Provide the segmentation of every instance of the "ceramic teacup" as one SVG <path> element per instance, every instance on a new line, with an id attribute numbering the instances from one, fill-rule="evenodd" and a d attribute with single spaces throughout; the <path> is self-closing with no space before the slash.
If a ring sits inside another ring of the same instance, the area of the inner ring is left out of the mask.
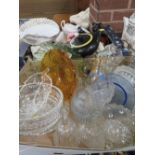
<path id="1" fill-rule="evenodd" d="M 61 27 L 63 31 L 65 34 L 72 33 L 77 33 L 78 31 L 78 27 L 79 26 L 68 23 L 66 23 L 65 20 L 62 20 L 61 23 Z"/>

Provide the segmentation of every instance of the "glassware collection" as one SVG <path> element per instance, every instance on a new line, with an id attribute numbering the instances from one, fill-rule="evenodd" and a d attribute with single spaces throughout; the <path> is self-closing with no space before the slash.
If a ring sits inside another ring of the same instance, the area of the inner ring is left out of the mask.
<path id="1" fill-rule="evenodd" d="M 65 44 L 61 42 L 61 36 L 58 36 L 60 30 L 57 24 L 47 19 L 34 19 L 21 26 L 20 39 L 31 45 L 32 60 L 30 65 L 29 58 L 20 72 L 20 76 L 25 78 L 20 78 L 19 95 L 19 132 L 20 136 L 41 136 L 52 133 L 55 146 L 70 147 L 80 147 L 110 149 L 121 147 L 134 146 L 134 130 L 135 122 L 134 116 L 135 94 L 134 86 L 135 82 L 134 69 L 130 67 L 131 64 L 123 64 L 125 56 L 123 54 L 126 49 L 123 46 L 121 40 L 119 47 L 109 39 L 109 45 L 104 44 L 105 48 L 103 49 L 98 49 L 100 43 L 104 32 L 110 36 L 113 32 L 109 26 L 107 27 L 97 23 L 93 25 L 92 31 L 89 31 L 84 28 L 63 22 L 63 29 L 65 37 L 70 37 L 66 40 Z M 49 33 L 44 34 L 41 30 L 50 26 L 57 30 L 57 35 L 50 28 Z M 39 23 L 39 34 L 34 27 L 38 26 L 35 22 Z M 36 64 L 34 63 L 38 62 L 38 67 L 34 69 L 32 64 Z M 74 32 L 70 32 L 72 27 L 76 30 Z M 37 37 L 39 37 L 39 41 L 37 41 Z M 33 61 L 33 54 L 35 59 Z M 29 68 L 25 69 L 27 65 Z"/>

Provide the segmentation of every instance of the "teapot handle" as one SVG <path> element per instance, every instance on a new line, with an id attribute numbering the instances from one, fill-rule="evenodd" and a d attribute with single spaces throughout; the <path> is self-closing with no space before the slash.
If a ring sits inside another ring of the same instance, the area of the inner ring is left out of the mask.
<path id="1" fill-rule="evenodd" d="M 66 24 L 65 20 L 62 20 L 61 23 L 61 27 L 63 30 L 64 25 Z"/>

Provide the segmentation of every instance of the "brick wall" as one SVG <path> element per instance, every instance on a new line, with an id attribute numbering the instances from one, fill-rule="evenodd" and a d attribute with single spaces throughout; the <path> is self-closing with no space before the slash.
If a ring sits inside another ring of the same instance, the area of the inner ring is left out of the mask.
<path id="1" fill-rule="evenodd" d="M 82 11 L 89 7 L 89 0 L 77 0 L 78 6 L 78 10 L 80 13 L 81 9 Z"/>
<path id="2" fill-rule="evenodd" d="M 80 2 L 82 1 L 76 0 L 19 0 L 19 14 L 20 18 L 44 17 L 53 18 L 54 15 L 57 14 L 73 14 L 78 13 L 81 8 L 78 8 L 78 1 Z"/>
<path id="3" fill-rule="evenodd" d="M 123 17 L 126 16 L 128 17 L 134 12 L 135 8 L 135 0 L 90 0 L 90 22 L 101 22 L 106 24 L 110 24 L 116 32 L 122 32 L 123 28 Z"/>

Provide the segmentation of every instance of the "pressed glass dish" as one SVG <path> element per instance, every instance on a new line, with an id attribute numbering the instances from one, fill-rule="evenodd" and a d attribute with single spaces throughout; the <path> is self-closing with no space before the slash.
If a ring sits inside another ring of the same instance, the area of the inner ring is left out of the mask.
<path id="1" fill-rule="evenodd" d="M 34 115 L 31 115 L 31 117 L 25 117 L 21 111 L 20 112 L 20 118 L 19 122 L 20 134 L 23 135 L 37 135 L 44 134 L 51 131 L 59 120 L 61 116 L 61 111 L 60 113 L 63 103 L 63 95 L 61 91 L 57 87 L 47 84 L 43 84 L 45 85 L 49 85 L 47 86 L 51 87 L 52 91 L 48 97 L 47 100 L 47 102 L 43 104 L 43 106 L 39 109 L 38 110 Z"/>
<path id="2" fill-rule="evenodd" d="M 97 116 L 101 115 L 103 111 L 105 105 L 111 102 L 112 98 L 114 95 L 114 87 L 113 83 L 109 83 L 111 82 L 96 80 L 92 85 L 88 86 L 84 89 L 77 90 L 76 94 L 73 96 L 71 104 L 71 109 L 76 117 L 81 120 L 90 119 Z"/>
<path id="3" fill-rule="evenodd" d="M 49 95 L 52 91 L 52 87 L 50 85 L 39 83 L 41 84 L 37 84 L 33 83 L 32 84 L 28 84 L 21 86 L 20 90 L 19 103 L 19 108 L 20 116 L 26 119 L 29 118 L 33 117 L 37 112 L 46 102 Z"/>

